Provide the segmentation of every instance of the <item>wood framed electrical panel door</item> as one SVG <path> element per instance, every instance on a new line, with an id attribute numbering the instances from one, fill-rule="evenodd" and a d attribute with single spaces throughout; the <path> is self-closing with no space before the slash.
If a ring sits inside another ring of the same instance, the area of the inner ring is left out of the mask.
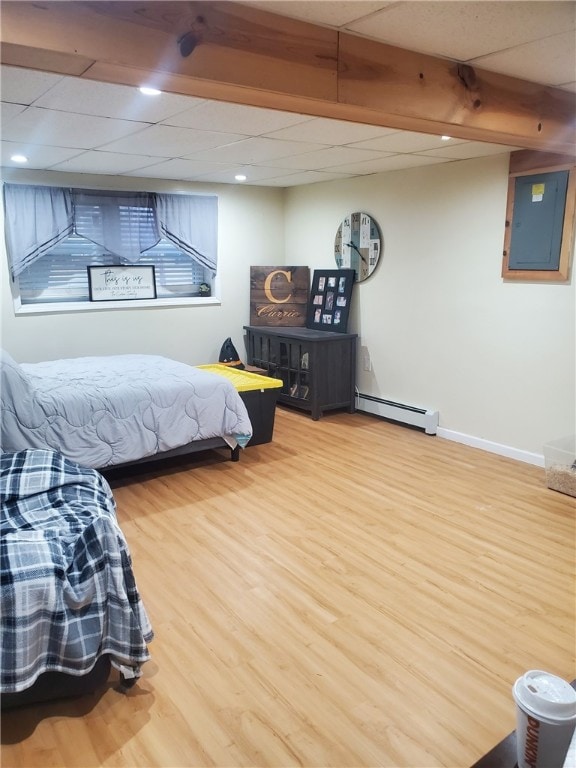
<path id="1" fill-rule="evenodd" d="M 576 203 L 576 171 L 573 158 L 528 151 L 523 151 L 511 154 L 505 239 L 503 255 L 502 276 L 507 279 L 530 281 L 568 281 L 575 236 L 574 220 Z"/>

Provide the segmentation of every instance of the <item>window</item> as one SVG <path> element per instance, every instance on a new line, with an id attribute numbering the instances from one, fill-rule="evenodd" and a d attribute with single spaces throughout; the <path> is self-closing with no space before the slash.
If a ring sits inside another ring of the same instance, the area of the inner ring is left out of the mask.
<path id="1" fill-rule="evenodd" d="M 87 303 L 94 306 L 90 301 L 87 267 L 106 265 L 153 265 L 155 269 L 157 299 L 151 301 L 178 300 L 209 296 L 216 273 L 217 229 L 217 200 L 214 196 L 182 195 L 58 188 L 5 184 L 6 238 L 11 270 L 22 305 L 53 304 Z"/>
<path id="2" fill-rule="evenodd" d="M 25 269 L 18 277 L 21 305 L 45 303 L 89 302 L 87 266 L 130 264 L 127 260 L 102 251 L 102 247 L 80 236 L 73 234 Z M 161 299 L 193 297 L 201 296 L 200 285 L 204 283 L 211 286 L 211 273 L 163 238 L 157 245 L 143 253 L 137 264 L 155 266 L 157 297 Z"/>

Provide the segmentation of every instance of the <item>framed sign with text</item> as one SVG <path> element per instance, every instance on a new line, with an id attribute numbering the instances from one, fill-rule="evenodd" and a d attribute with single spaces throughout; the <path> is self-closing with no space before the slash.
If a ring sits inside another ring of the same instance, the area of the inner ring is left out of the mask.
<path id="1" fill-rule="evenodd" d="M 308 307 L 306 327 L 310 329 L 335 332 L 347 333 L 348 321 L 352 291 L 356 276 L 355 269 L 343 269 L 339 270 L 314 270 L 312 285 Z"/>
<path id="2" fill-rule="evenodd" d="M 94 302 L 99 301 L 107 301 L 153 299 L 157 297 L 155 275 L 155 269 L 153 265 L 140 266 L 136 265 L 132 266 L 104 265 L 100 266 L 88 266 L 89 299 Z"/>

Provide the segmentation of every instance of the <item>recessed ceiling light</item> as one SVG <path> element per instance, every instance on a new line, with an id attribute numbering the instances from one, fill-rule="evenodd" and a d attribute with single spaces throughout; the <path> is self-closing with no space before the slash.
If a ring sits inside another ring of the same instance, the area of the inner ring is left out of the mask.
<path id="1" fill-rule="evenodd" d="M 18 163 L 26 163 L 28 162 L 28 158 L 26 156 L 19 154 L 15 154 L 10 157 L 11 161 Z"/>
<path id="2" fill-rule="evenodd" d="M 156 96 L 161 94 L 161 91 L 155 88 L 150 87 L 146 86 L 143 86 L 139 88 L 139 89 L 142 94 L 149 96 Z"/>
<path id="3" fill-rule="evenodd" d="M 447 141 L 451 139 L 451 137 L 446 135 L 442 135 L 441 138 L 442 141 Z"/>
<path id="4" fill-rule="evenodd" d="M 242 174 L 239 174 L 235 175 L 235 180 L 241 182 L 246 181 L 247 177 L 247 176 Z"/>

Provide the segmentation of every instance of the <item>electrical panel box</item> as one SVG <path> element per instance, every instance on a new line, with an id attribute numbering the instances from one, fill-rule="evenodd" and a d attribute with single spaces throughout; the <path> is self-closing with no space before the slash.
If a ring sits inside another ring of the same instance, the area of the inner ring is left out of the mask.
<path id="1" fill-rule="evenodd" d="M 569 173 L 567 169 L 551 172 L 517 177 L 515 181 L 514 206 L 508 265 L 508 270 L 558 270 L 559 266 Z"/>

